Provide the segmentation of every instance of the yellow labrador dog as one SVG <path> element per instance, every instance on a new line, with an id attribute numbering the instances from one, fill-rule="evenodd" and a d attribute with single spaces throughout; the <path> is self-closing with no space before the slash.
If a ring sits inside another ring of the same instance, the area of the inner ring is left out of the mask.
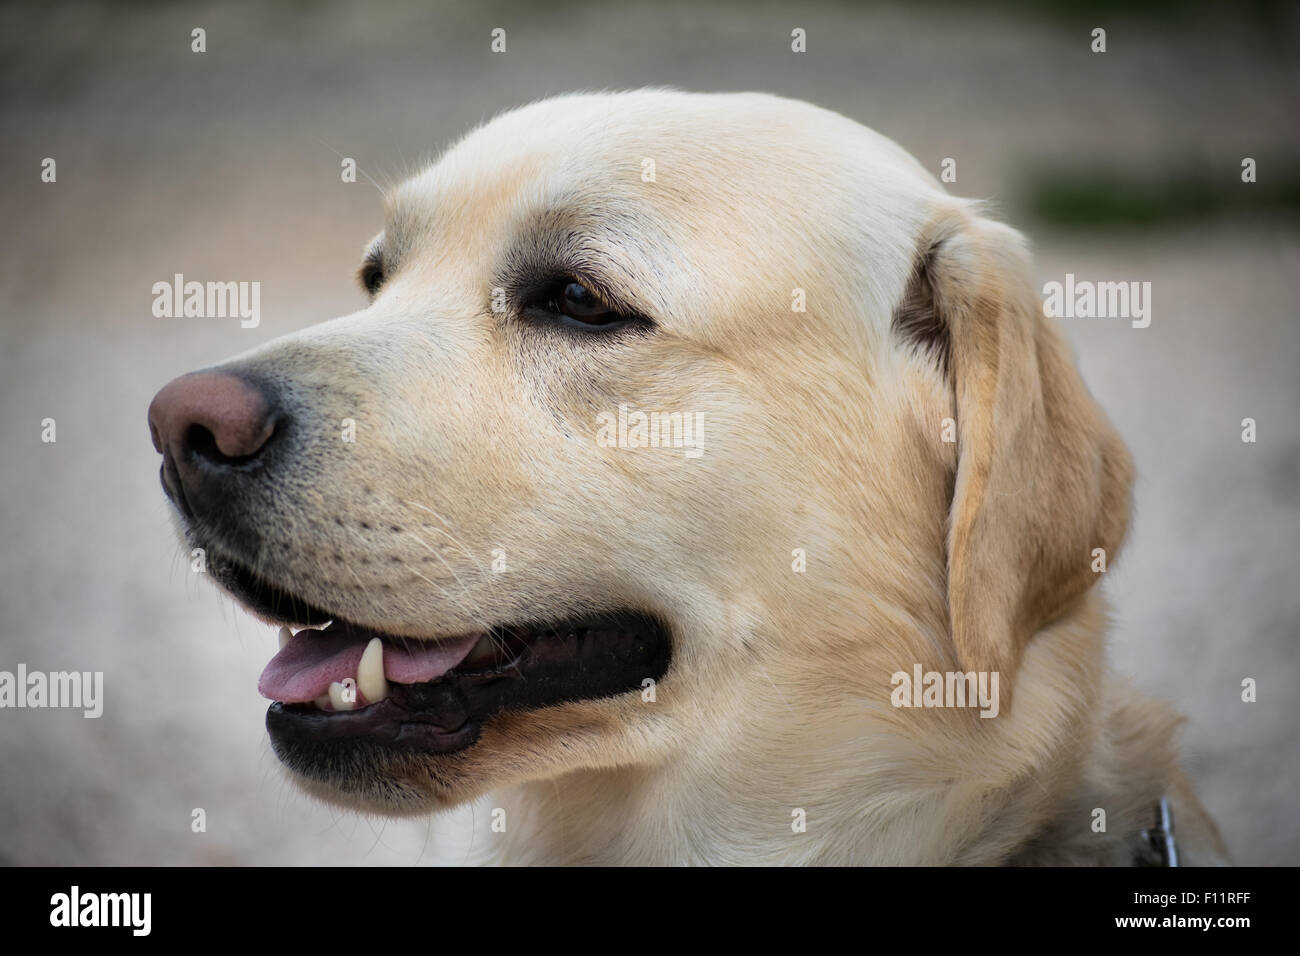
<path id="1" fill-rule="evenodd" d="M 385 227 L 364 255 L 365 308 L 167 384 L 149 410 L 165 488 L 190 546 L 205 548 L 213 575 L 256 614 L 288 628 L 261 681 L 272 747 L 297 782 L 321 799 L 382 814 L 422 814 L 490 794 L 506 829 L 476 842 L 500 861 L 562 863 L 1120 864 L 1219 861 L 1224 849 L 1177 765 L 1177 716 L 1106 672 L 1101 578 L 1126 536 L 1133 471 L 1128 451 L 1082 383 L 1060 328 L 1043 316 L 1022 237 L 946 191 L 897 144 L 835 113 L 768 95 L 702 95 L 655 91 L 550 98 L 480 127 L 387 197 Z"/>

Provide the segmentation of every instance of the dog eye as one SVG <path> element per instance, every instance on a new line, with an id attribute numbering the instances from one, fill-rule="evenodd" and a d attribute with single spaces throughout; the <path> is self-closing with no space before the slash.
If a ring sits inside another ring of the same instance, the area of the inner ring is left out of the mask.
<path id="1" fill-rule="evenodd" d="M 381 264 L 375 260 L 367 260 L 362 265 L 358 274 L 359 281 L 368 295 L 373 296 L 377 293 L 384 280 L 384 272 Z"/>
<path id="2" fill-rule="evenodd" d="M 571 318 L 591 324 L 604 324 L 617 317 L 594 293 L 585 286 L 577 282 L 569 282 L 563 288 L 556 303 L 556 311 Z"/>
<path id="3" fill-rule="evenodd" d="M 604 302 L 596 293 L 580 282 L 566 279 L 558 283 L 545 293 L 534 300 L 534 306 L 558 318 L 561 324 L 588 329 L 608 327 L 628 322 L 631 318 L 616 311 Z"/>

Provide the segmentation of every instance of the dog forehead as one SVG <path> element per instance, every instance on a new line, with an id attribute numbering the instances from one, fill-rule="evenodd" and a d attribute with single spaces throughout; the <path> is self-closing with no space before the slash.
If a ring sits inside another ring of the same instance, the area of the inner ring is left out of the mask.
<path id="1" fill-rule="evenodd" d="M 552 98 L 511 110 L 471 131 L 446 150 L 436 162 L 392 191 L 386 198 L 389 243 L 401 244 L 404 236 L 416 237 L 430 229 L 445 230 L 458 220 L 471 219 L 479 229 L 490 228 L 494 222 L 582 202 L 592 213 L 613 207 L 622 199 L 654 202 L 654 162 L 678 162 L 689 153 L 689 128 L 700 125 L 699 106 L 686 108 L 692 100 L 679 94 L 644 91 L 634 94 L 577 94 Z M 672 190 L 659 189 L 660 198 Z"/>
<path id="2" fill-rule="evenodd" d="M 391 192 L 387 199 L 390 232 L 416 231 L 467 214 L 483 224 L 497 215 L 544 207 L 577 196 L 594 207 L 632 199 L 644 207 L 662 206 L 678 220 L 683 206 L 733 209 L 738 205 L 806 204 L 814 212 L 830 193 L 835 200 L 880 205 L 907 188 L 931 191 L 935 181 L 897 144 L 844 117 L 808 104 L 765 94 L 699 94 L 656 89 L 612 94 L 573 94 L 540 101 L 506 112 L 465 135 L 432 165 Z"/>

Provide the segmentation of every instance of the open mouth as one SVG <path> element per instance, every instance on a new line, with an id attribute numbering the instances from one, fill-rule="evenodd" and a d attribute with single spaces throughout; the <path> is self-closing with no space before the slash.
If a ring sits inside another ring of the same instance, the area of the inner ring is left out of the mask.
<path id="1" fill-rule="evenodd" d="M 665 628 L 652 618 L 630 611 L 550 624 L 502 626 L 480 633 L 430 641 L 404 640 L 338 621 L 323 630 L 305 629 L 292 636 L 264 671 L 258 689 L 274 701 L 267 713 L 267 726 L 274 744 L 358 740 L 392 748 L 447 754 L 474 744 L 485 721 L 501 711 L 529 709 L 566 702 L 605 697 L 641 688 L 645 678 L 659 680 L 667 670 L 671 648 Z"/>
<path id="2" fill-rule="evenodd" d="M 480 632 L 420 640 L 393 636 L 331 615 L 266 584 L 246 569 L 229 563 L 220 579 L 248 605 L 276 617 L 310 625 L 294 633 L 282 627 L 280 648 L 259 679 L 259 692 L 274 701 L 267 712 L 267 728 L 277 754 L 301 766 L 306 755 L 335 760 L 343 749 L 361 747 L 443 754 L 465 749 L 477 741 L 484 723 L 498 713 L 612 696 L 641 688 L 645 679 L 658 680 L 666 673 L 672 652 L 668 627 L 652 616 L 630 609 L 559 621 L 500 625 Z"/>

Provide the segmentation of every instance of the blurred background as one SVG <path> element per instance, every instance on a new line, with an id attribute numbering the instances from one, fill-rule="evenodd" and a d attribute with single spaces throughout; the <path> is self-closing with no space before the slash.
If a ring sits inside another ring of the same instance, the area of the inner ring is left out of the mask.
<path id="1" fill-rule="evenodd" d="M 0 670 L 103 670 L 107 708 L 97 721 L 73 711 L 0 710 L 0 863 L 455 863 L 488 823 L 474 808 L 434 821 L 384 822 L 315 806 L 284 782 L 265 738 L 256 678 L 275 648 L 275 637 L 188 571 L 170 527 L 144 415 L 153 393 L 171 377 L 363 304 L 353 277 L 364 243 L 382 227 L 379 191 L 495 112 L 557 92 L 660 85 L 703 91 L 760 90 L 808 99 L 891 135 L 937 174 L 944 158 L 956 159 L 955 194 L 988 198 L 1035 243 L 1039 278 L 1151 281 L 1153 322 L 1065 320 L 1087 382 L 1127 439 L 1138 463 L 1137 510 L 1127 550 L 1107 580 L 1115 607 L 1112 664 L 1185 712 L 1189 770 L 1238 863 L 1299 864 L 1300 580 L 1300 324 L 1293 285 L 1300 274 L 1300 57 L 1294 4 L 1157 4 L 1135 14 L 1131 4 L 907 4 L 671 2 L 639 4 L 379 3 L 9 3 L 0 8 L 0 244 Z M 180 272 L 190 279 L 262 282 L 262 323 L 153 317 L 151 286 Z M 340 182 L 340 156 L 354 157 L 366 175 Z M 1258 680 L 1258 702 L 1241 703 L 1241 680 Z M 1241 183 L 1244 157 L 1257 160 L 1258 183 Z M 791 53 L 791 29 L 806 30 L 807 53 Z M 506 29 L 506 53 L 490 53 L 490 32 Z M 57 420 L 57 443 L 41 443 L 41 421 Z M 40 181 L 43 158 L 57 159 L 57 182 Z M 192 809 L 206 810 L 207 833 L 191 833 Z M 206 53 L 190 52 L 193 28 L 206 30 Z M 1245 417 L 1257 420 L 1257 443 L 1240 440 Z M 1091 52 L 1093 28 L 1106 29 L 1106 53 Z"/>

